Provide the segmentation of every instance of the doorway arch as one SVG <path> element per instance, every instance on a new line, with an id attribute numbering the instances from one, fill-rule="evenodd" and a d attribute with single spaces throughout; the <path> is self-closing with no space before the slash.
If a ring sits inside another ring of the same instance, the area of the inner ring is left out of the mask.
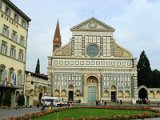
<path id="1" fill-rule="evenodd" d="M 99 81 L 98 83 L 98 78 L 94 76 L 89 76 L 86 80 L 86 85 L 85 89 L 86 93 L 84 94 L 86 94 L 85 98 L 86 96 L 86 101 L 90 103 L 92 103 L 96 101 L 97 99 L 98 101 L 99 95 L 98 97 L 99 93 L 99 89 L 98 85 Z"/>
<path id="2" fill-rule="evenodd" d="M 140 89 L 138 94 L 140 99 L 146 99 L 147 98 L 148 100 L 148 93 L 146 89 L 144 88 L 142 88 Z"/>

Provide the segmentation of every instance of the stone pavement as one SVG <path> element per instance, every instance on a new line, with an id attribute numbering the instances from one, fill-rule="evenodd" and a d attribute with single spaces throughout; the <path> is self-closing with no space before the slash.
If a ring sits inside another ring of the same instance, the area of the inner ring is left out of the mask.
<path id="1" fill-rule="evenodd" d="M 27 113 L 31 113 L 41 111 L 41 107 L 38 108 L 34 106 L 35 107 L 29 108 L 21 108 L 17 109 L 13 108 L 7 109 L 0 109 L 0 120 L 3 119 L 8 119 L 9 117 L 20 116 L 21 116 Z"/>

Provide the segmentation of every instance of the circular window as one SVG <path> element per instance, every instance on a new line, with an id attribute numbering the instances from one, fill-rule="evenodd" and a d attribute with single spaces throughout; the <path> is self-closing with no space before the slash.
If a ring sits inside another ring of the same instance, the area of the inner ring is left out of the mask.
<path id="1" fill-rule="evenodd" d="M 87 46 L 86 51 L 87 55 L 91 57 L 94 57 L 98 55 L 99 53 L 99 49 L 97 45 L 95 44 L 91 44 Z"/>

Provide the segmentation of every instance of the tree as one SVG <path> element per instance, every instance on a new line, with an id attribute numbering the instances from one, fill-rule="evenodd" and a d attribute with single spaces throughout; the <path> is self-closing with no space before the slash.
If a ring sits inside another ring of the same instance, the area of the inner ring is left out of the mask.
<path id="1" fill-rule="evenodd" d="M 40 65 L 39 58 L 38 58 L 36 67 L 35 72 L 36 73 L 40 74 Z"/>
<path id="2" fill-rule="evenodd" d="M 152 79 L 152 87 L 155 88 L 160 88 L 160 71 L 156 69 L 154 70 L 153 70 L 151 75 Z"/>
<path id="3" fill-rule="evenodd" d="M 140 55 L 140 56 L 137 67 L 138 77 L 138 86 L 145 85 L 147 87 L 152 87 L 151 72 L 150 63 L 145 53 L 145 51 L 142 51 Z"/>
<path id="4" fill-rule="evenodd" d="M 11 90 L 7 89 L 5 92 L 5 96 L 3 100 L 3 106 L 7 106 L 10 107 L 11 105 Z"/>

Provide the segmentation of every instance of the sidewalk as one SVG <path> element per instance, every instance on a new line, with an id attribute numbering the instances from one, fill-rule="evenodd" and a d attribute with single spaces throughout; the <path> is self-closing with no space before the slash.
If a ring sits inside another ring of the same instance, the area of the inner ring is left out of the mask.
<path id="1" fill-rule="evenodd" d="M 3 119 L 8 119 L 9 117 L 20 116 L 21 116 L 27 113 L 31 113 L 41 111 L 41 107 L 37 108 L 38 107 L 34 106 L 31 108 L 22 108 L 14 109 L 16 108 L 4 109 L 0 109 L 0 120 Z"/>

